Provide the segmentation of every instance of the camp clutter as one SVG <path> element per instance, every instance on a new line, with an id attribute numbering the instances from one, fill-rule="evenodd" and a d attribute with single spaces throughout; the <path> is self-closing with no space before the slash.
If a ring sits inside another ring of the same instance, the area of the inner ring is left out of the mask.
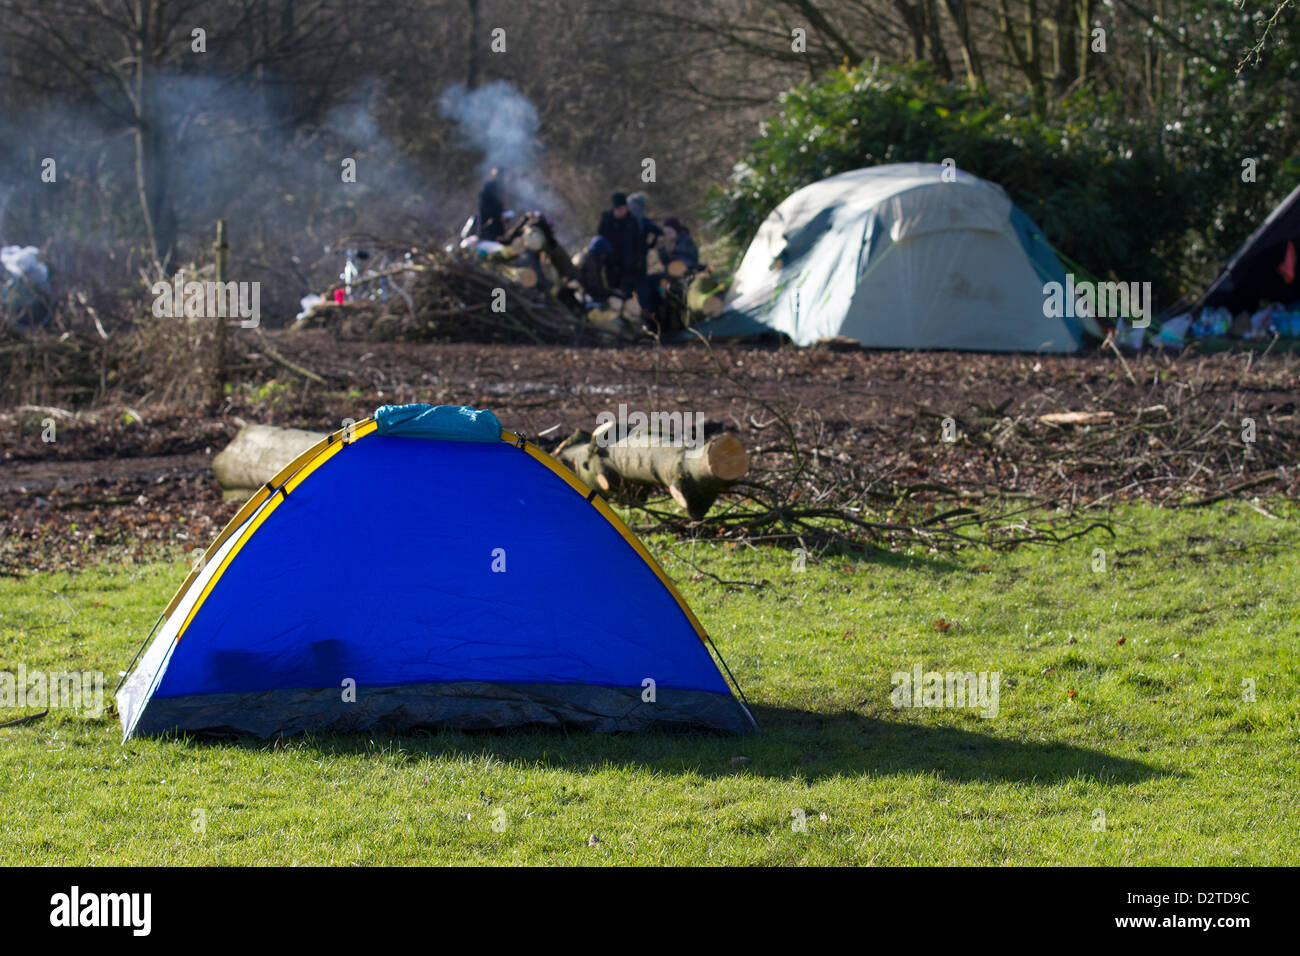
<path id="1" fill-rule="evenodd" d="M 337 284 L 322 295 L 307 295 L 293 329 L 328 328 L 340 338 L 384 341 L 532 342 L 541 345 L 611 345 L 664 337 L 691 324 L 718 315 L 723 309 L 724 275 L 700 264 L 689 230 L 677 219 L 667 219 L 662 227 L 643 216 L 638 220 L 628 199 L 621 197 L 620 216 L 602 219 L 602 231 L 624 239 L 624 262 L 616 269 L 616 250 L 605 234 L 598 234 L 574 255 L 569 254 L 542 212 L 525 212 L 492 238 L 472 232 L 477 219 L 470 219 L 464 237 L 440 250 L 390 250 L 387 254 L 347 247 L 347 262 Z"/>
<path id="2" fill-rule="evenodd" d="M 115 696 L 125 738 L 174 732 L 254 735 L 452 727 L 478 729 L 541 725 L 611 732 L 656 728 L 748 732 L 756 725 L 723 676 L 709 636 L 646 548 L 594 491 L 544 451 L 503 428 L 491 412 L 456 406 L 404 405 L 380 407 L 372 418 L 328 436 L 301 453 L 251 497 L 208 549 L 162 614 L 151 641 Z M 591 618 L 592 597 L 617 602 L 620 612 Z"/>
<path id="3" fill-rule="evenodd" d="M 1222 338 L 1261 339 L 1277 336 L 1300 337 L 1300 283 L 1298 279 L 1297 247 L 1300 243 L 1300 186 L 1271 212 L 1227 262 L 1216 279 L 1189 310 L 1166 320 L 1158 331 L 1158 339 L 1166 344 L 1179 345 L 1186 339 Z"/>
<path id="4" fill-rule="evenodd" d="M 293 325 L 294 330 L 326 328 L 343 340 L 380 341 L 460 341 L 485 343 L 584 344 L 610 344 L 635 341 L 642 333 L 639 327 L 588 321 L 586 315 L 538 287 L 535 273 L 514 267 L 503 251 L 491 255 L 430 249 L 410 252 L 400 264 L 358 275 L 352 284 L 352 298 L 314 297 Z"/>
<path id="5" fill-rule="evenodd" d="M 1038 225 L 1013 203 L 1002 187 L 951 166 L 901 162 L 846 172 L 799 189 L 778 205 L 754 236 L 733 276 L 700 264 L 688 231 L 655 224 L 623 193 L 587 247 L 570 257 L 545 216 L 529 212 L 490 239 L 472 233 L 440 253 L 420 253 L 395 269 L 375 269 L 352 280 L 340 305 L 318 304 L 298 325 L 330 325 L 345 337 L 610 344 L 645 339 L 741 338 L 780 335 L 802 346 L 839 341 L 866 347 L 1071 352 L 1112 332 L 1119 343 L 1138 350 L 1148 344 L 1178 348 L 1190 339 L 1227 337 L 1247 339 L 1300 335 L 1300 287 L 1296 283 L 1300 217 L 1300 188 L 1294 192 L 1255 230 L 1192 309 L 1151 322 L 1139 321 L 1140 309 L 1106 313 L 1083 299 L 1063 309 L 1050 308 L 1047 290 L 1099 285 L 1075 263 L 1070 274 Z M 625 231 L 640 237 L 631 246 L 637 277 L 618 272 L 618 237 Z M 414 275 L 408 290 L 390 296 L 384 286 L 400 271 Z"/>

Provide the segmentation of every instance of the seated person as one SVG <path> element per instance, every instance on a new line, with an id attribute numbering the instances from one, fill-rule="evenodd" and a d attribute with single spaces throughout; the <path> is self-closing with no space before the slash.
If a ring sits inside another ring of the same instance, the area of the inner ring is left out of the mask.
<path id="1" fill-rule="evenodd" d="M 641 277 L 638 281 L 635 292 L 638 303 L 642 310 L 641 318 L 646 327 L 664 338 L 676 329 L 672 319 L 672 311 L 669 306 L 669 279 L 666 273 L 657 273 Z"/>
<path id="2" fill-rule="evenodd" d="M 677 217 L 670 217 L 665 220 L 663 228 L 664 240 L 663 244 L 665 264 L 674 260 L 682 262 L 690 272 L 700 268 L 698 249 L 689 230 Z"/>

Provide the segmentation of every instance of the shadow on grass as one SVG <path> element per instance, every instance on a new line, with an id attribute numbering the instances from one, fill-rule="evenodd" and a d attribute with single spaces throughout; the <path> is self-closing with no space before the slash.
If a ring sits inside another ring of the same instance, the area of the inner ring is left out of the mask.
<path id="1" fill-rule="evenodd" d="M 853 570 L 868 570 L 876 566 L 935 575 L 964 572 L 968 574 L 977 573 L 971 564 L 951 559 L 942 553 L 930 554 L 911 554 L 888 550 L 874 545 L 850 545 L 844 542 L 834 542 L 808 556 L 808 568 L 826 566 L 834 570 L 837 565 L 852 566 Z M 754 550 L 766 557 L 774 557 L 782 561 L 802 545 L 796 540 L 785 542 L 759 541 L 753 543 Z M 716 573 L 724 577 L 729 576 L 726 570 L 719 571 L 717 565 L 700 562 L 699 569 Z M 677 547 L 660 545 L 659 549 L 675 558 L 682 558 Z M 679 551 L 689 553 L 689 543 Z"/>
<path id="2" fill-rule="evenodd" d="M 810 781 L 834 777 L 936 776 L 950 781 L 1053 785 L 1072 778 L 1112 785 L 1129 784 L 1176 772 L 1072 744 L 1016 740 L 983 731 L 888 721 L 851 712 L 827 713 L 757 705 L 753 710 L 762 730 L 752 737 L 659 733 L 607 735 L 547 729 L 471 732 L 443 731 L 397 735 L 336 735 L 260 740 L 192 741 L 193 745 L 258 750 L 302 750 L 321 757 L 369 759 L 407 764 L 429 759 L 492 760 L 533 769 L 587 772 L 609 768 L 633 767 L 663 774 L 695 773 L 712 779 L 743 774 Z"/>

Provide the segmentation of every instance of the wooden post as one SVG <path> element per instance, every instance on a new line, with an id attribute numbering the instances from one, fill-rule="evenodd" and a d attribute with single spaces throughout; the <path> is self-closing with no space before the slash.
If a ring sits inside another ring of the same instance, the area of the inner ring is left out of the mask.
<path id="1" fill-rule="evenodd" d="M 226 378 L 226 317 L 213 316 L 212 320 L 215 324 L 213 331 L 214 340 L 211 375 L 211 389 L 208 407 L 215 413 L 224 403 L 224 389 Z M 217 222 L 217 236 L 215 245 L 216 257 L 216 280 L 224 289 L 224 284 L 227 280 L 228 246 L 226 238 L 226 221 L 222 219 Z"/>

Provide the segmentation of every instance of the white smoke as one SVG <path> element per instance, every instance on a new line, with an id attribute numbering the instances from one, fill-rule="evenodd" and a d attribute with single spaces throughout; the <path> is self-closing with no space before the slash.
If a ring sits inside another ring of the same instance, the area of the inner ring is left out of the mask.
<path id="1" fill-rule="evenodd" d="M 537 138 L 540 124 L 536 108 L 511 82 L 499 80 L 471 90 L 459 82 L 446 88 L 439 99 L 439 109 L 443 116 L 456 122 L 461 135 L 483 156 L 478 168 L 480 175 L 485 176 L 494 168 L 505 170 L 506 203 L 518 212 L 538 210 L 554 218 L 567 207 L 562 198 L 549 186 L 540 167 L 543 150 Z"/>

